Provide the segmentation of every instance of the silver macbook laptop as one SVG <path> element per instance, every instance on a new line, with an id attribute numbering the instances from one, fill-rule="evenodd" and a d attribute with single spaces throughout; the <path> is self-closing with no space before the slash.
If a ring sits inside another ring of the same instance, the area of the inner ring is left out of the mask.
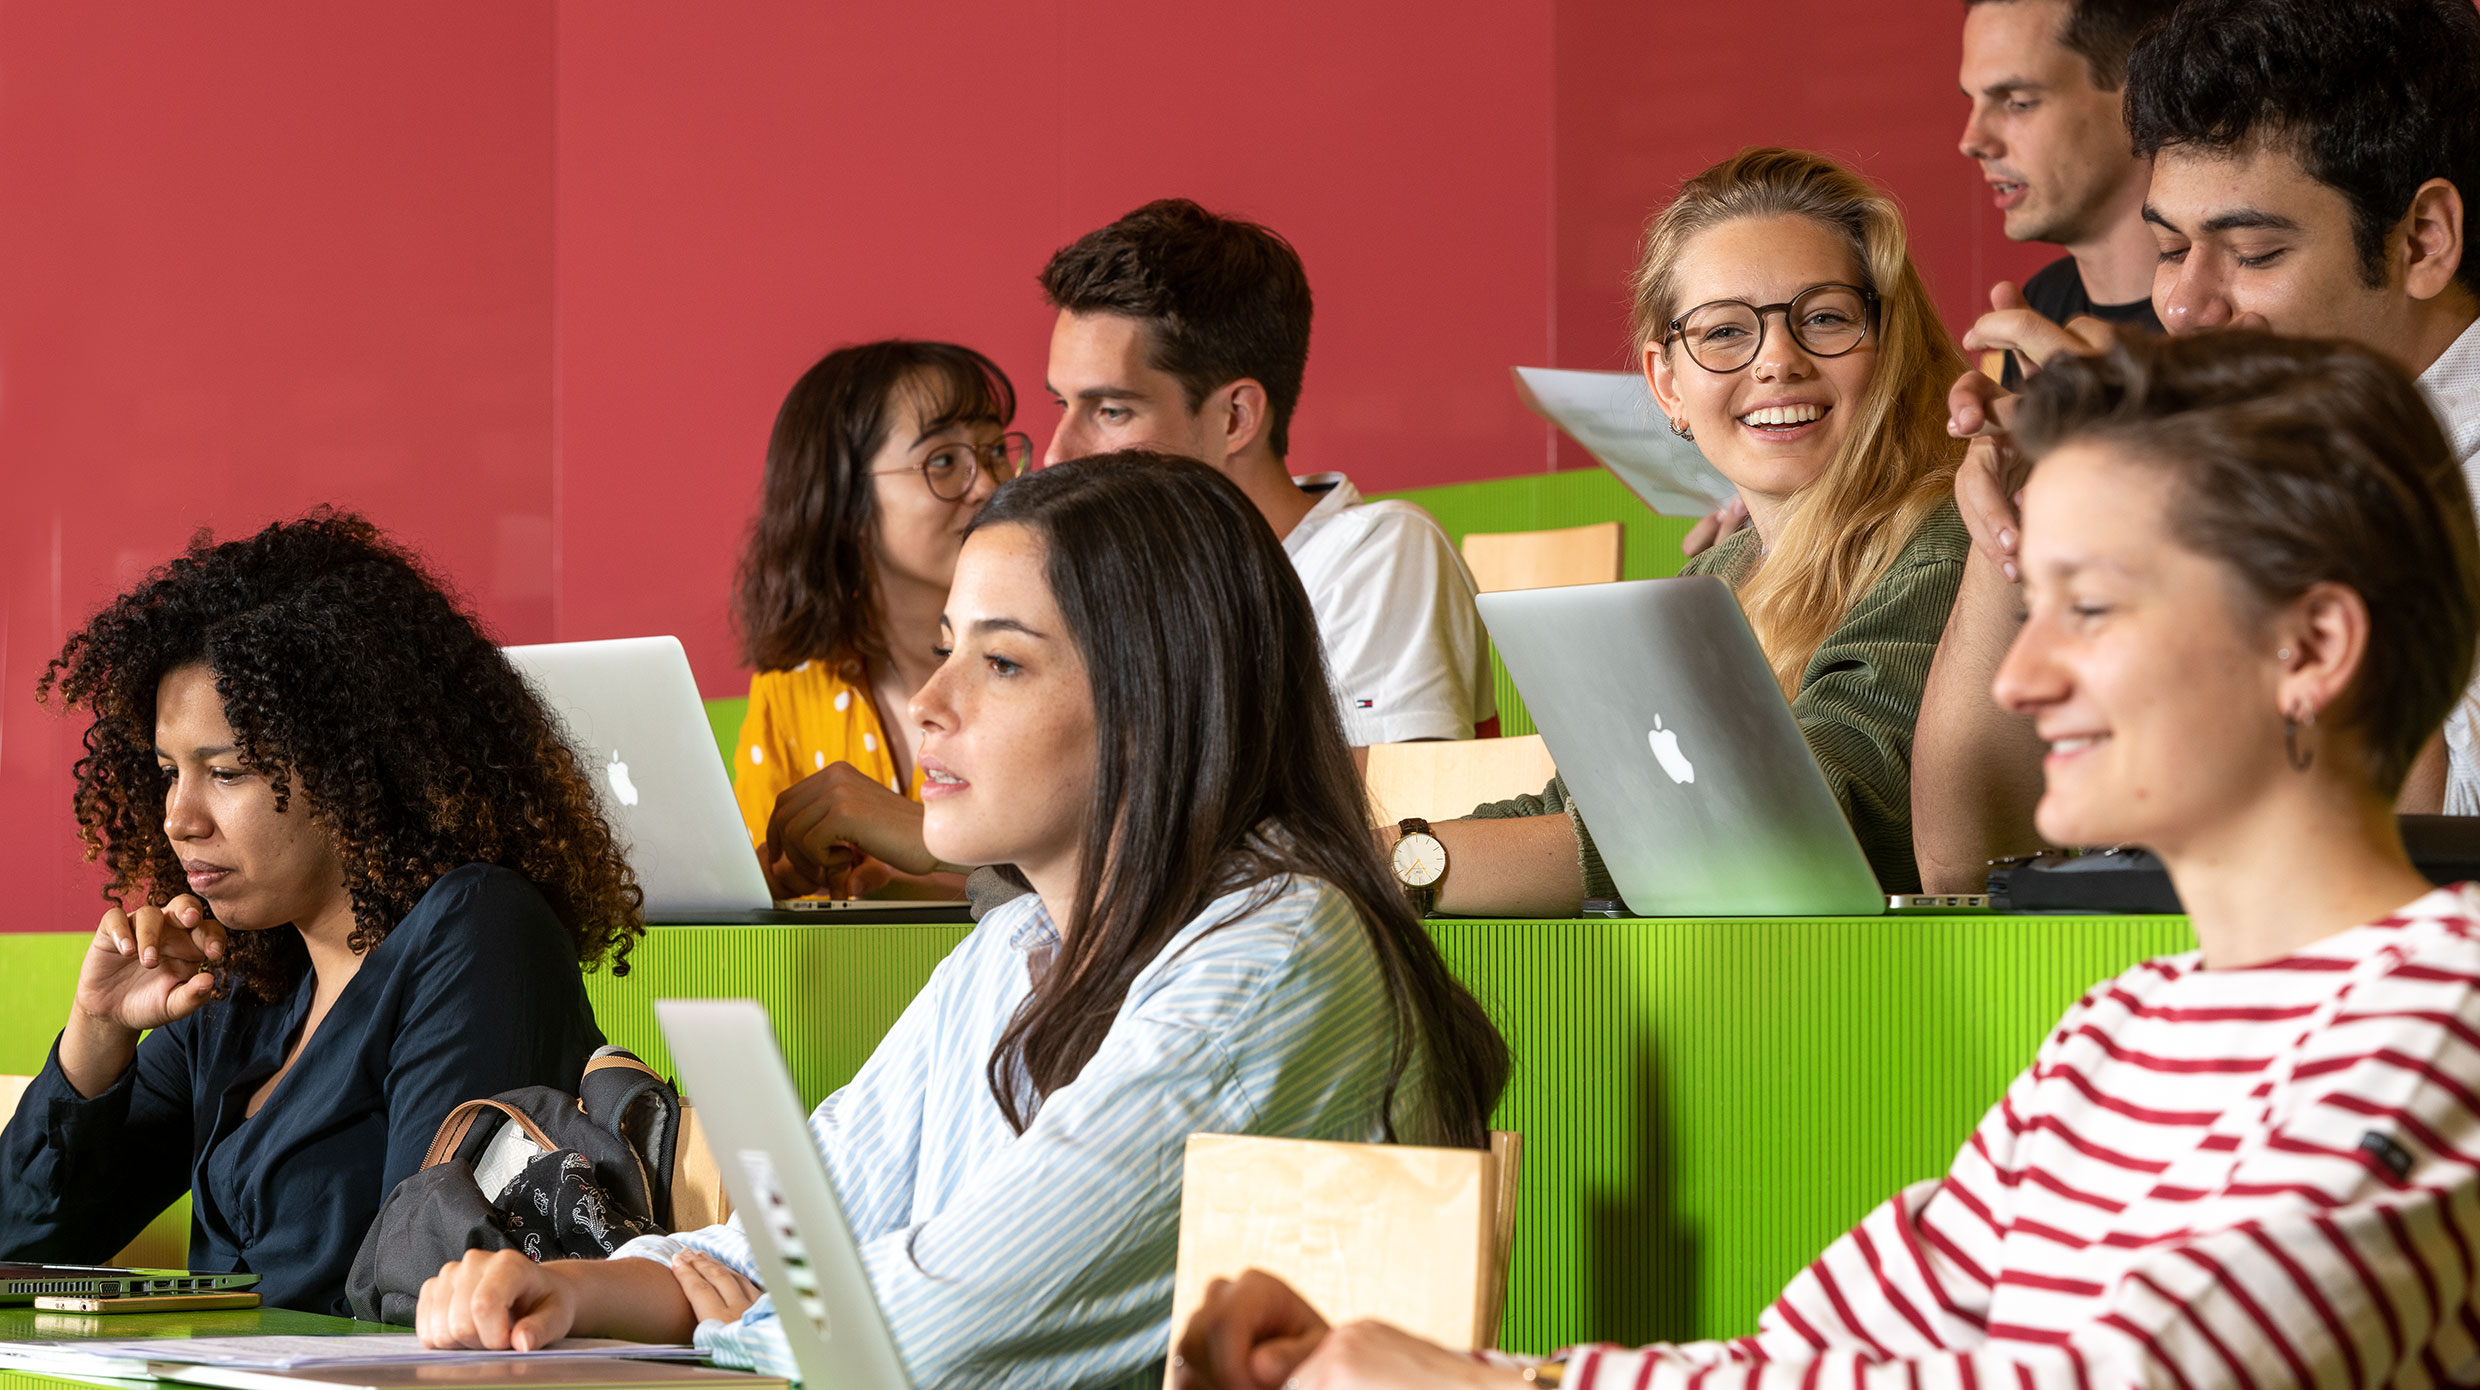
<path id="1" fill-rule="evenodd" d="M 259 1282 L 257 1273 L 213 1273 L 158 1269 L 141 1269 L 0 1261 L 0 1304 L 26 1304 L 36 1298 L 54 1296 L 113 1297 L 185 1294 L 243 1290 Z"/>
<path id="2" fill-rule="evenodd" d="M 807 1123 L 807 1118 L 763 1007 L 752 1000 L 656 1000 L 655 1011 L 688 1096 L 693 1099 L 728 1192 L 744 1228 L 805 1390 L 909 1390 L 910 1382 L 870 1285 L 854 1237 Z"/>
<path id="3" fill-rule="evenodd" d="M 1733 593 L 1720 579 L 1704 576 L 1481 594 L 1479 610 L 1621 894 L 1632 911 L 1646 916 L 1805 916 L 1882 914 L 1888 906 L 1853 832 L 1814 760 Z"/>
<path id="4" fill-rule="evenodd" d="M 676 637 L 661 636 L 507 647 L 503 651 L 563 726 L 582 767 L 598 784 L 606 816 L 619 836 L 644 895 L 648 922 L 720 923 L 818 918 L 849 922 L 968 921 L 965 904 L 863 899 L 775 901 L 751 845 L 683 649 Z M 777 918 L 777 909 L 800 915 Z"/>

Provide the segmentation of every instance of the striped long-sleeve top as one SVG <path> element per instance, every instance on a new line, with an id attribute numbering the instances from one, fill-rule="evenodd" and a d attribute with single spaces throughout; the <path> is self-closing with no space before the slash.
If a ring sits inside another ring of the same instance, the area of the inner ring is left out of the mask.
<path id="1" fill-rule="evenodd" d="M 1184 1143 L 1192 1132 L 1218 1132 L 1366 1142 L 1384 1137 L 1381 1100 L 1396 1033 L 1376 958 L 1350 901 L 1324 881 L 1297 879 L 1220 898 L 1180 931 L 1132 985 L 1103 1043 L 1073 1082 L 1050 1093 L 1022 1135 L 1004 1121 L 985 1077 L 994 1043 L 1060 942 L 1039 897 L 1028 893 L 993 910 L 934 973 L 854 1079 L 819 1105 L 810 1120 L 900 1354 L 917 1386 L 1090 1386 L 1159 1376 L 1167 1350 Z M 696 1341 L 721 1363 L 798 1376 L 768 1300 L 732 1324 L 702 1324 Z M 640 1238 L 613 1256 L 663 1259 L 690 1247 L 759 1278 L 738 1221 L 672 1237 Z M 1394 1108 L 1400 1138 L 1424 1140 L 1433 1126 L 1417 1051 Z"/>
<path id="2" fill-rule="evenodd" d="M 1761 1318 L 1759 1334 L 1739 1341 L 1573 1351 L 1566 1384 L 1587 1387 L 2057 1387 L 2236 1387 L 2472 1384 L 2480 1375 L 2474 1273 L 2480 1254 L 2480 896 L 2466 884 L 2282 959 L 2246 968 L 2206 970 L 2192 954 L 2149 961 L 2100 986 L 2074 1005 L 1941 1178 L 1903 1190 L 1826 1250 Z"/>

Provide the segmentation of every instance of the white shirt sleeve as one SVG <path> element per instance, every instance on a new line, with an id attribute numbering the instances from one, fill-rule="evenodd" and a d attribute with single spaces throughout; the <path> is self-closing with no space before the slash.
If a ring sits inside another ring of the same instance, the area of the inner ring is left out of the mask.
<path id="1" fill-rule="evenodd" d="M 1317 616 L 1329 671 L 1348 742 L 1355 746 L 1426 739 L 1465 739 L 1496 712 L 1484 630 L 1477 613 L 1471 576 L 1437 524 L 1415 506 L 1389 501 L 1354 506 L 1329 524 L 1295 560 Z"/>

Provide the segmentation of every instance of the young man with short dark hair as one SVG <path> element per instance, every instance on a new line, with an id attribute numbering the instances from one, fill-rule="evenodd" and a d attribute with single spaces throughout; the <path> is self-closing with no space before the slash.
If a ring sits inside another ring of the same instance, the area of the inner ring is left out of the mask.
<path id="1" fill-rule="evenodd" d="M 1064 412 L 1047 451 L 1049 462 L 1138 446 L 1194 457 L 1222 471 L 1249 496 L 1286 546 L 1317 615 L 1347 737 L 1351 745 L 1466 737 L 1495 713 L 1487 650 L 1468 572 L 1434 519 L 1407 501 L 1365 502 L 1340 471 L 1293 478 L 1287 466 L 1290 422 L 1302 390 L 1313 311 L 1310 288 L 1297 252 L 1273 230 L 1215 214 L 1184 198 L 1150 202 L 1056 252 L 1039 277 L 1047 300 L 1057 310 L 1046 382 Z"/>
<path id="2" fill-rule="evenodd" d="M 2155 311 L 2173 335 L 2240 324 L 2292 336 L 2348 339 L 2383 353 L 2417 376 L 2472 484 L 2480 478 L 2480 268 L 2466 255 L 2464 189 L 2480 187 L 2480 12 L 2467 0 L 2186 0 L 2130 53 L 2125 110 L 2135 152 L 2153 161 L 2144 214 L 2156 241 Z M 1991 709 L 1987 680 L 2013 631 L 2013 512 L 1991 445 L 1977 442 L 1956 489 L 1976 550 L 1923 702 L 1922 727 L 1940 710 L 1944 744 L 1915 746 L 1914 828 L 1929 891 L 1955 891 L 1992 854 L 2026 848 L 2039 748 Z M 2480 707 L 2467 695 L 2405 787 L 2401 809 L 2480 815 Z M 2002 338 L 2036 358 L 2094 348 L 2096 327 L 2060 329 L 1993 312 L 1965 338 L 1968 347 Z M 2009 402 L 1969 375 L 1951 396 L 1957 433 L 2001 434 Z"/>

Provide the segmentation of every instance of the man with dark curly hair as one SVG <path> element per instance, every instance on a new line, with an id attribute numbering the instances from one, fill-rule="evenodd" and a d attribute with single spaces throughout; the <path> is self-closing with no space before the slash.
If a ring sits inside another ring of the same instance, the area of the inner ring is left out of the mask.
<path id="1" fill-rule="evenodd" d="M 189 1266 L 202 1271 L 254 1270 L 271 1305 L 345 1315 L 347 1274 L 362 1236 L 391 1188 L 418 1169 L 440 1123 L 457 1103 L 532 1084 L 573 1088 L 600 1038 L 579 972 L 610 959 L 618 971 L 641 924 L 641 896 L 586 779 L 538 700 L 479 627 L 413 558 L 361 518 L 324 510 L 233 543 L 201 539 L 71 636 L 38 690 L 92 716 L 74 798 L 82 841 L 107 866 L 106 910 L 84 959 L 64 1031 L 0 1138 L 0 1259 L 90 1263 L 106 1258 L 186 1190 L 194 1197 Z"/>

